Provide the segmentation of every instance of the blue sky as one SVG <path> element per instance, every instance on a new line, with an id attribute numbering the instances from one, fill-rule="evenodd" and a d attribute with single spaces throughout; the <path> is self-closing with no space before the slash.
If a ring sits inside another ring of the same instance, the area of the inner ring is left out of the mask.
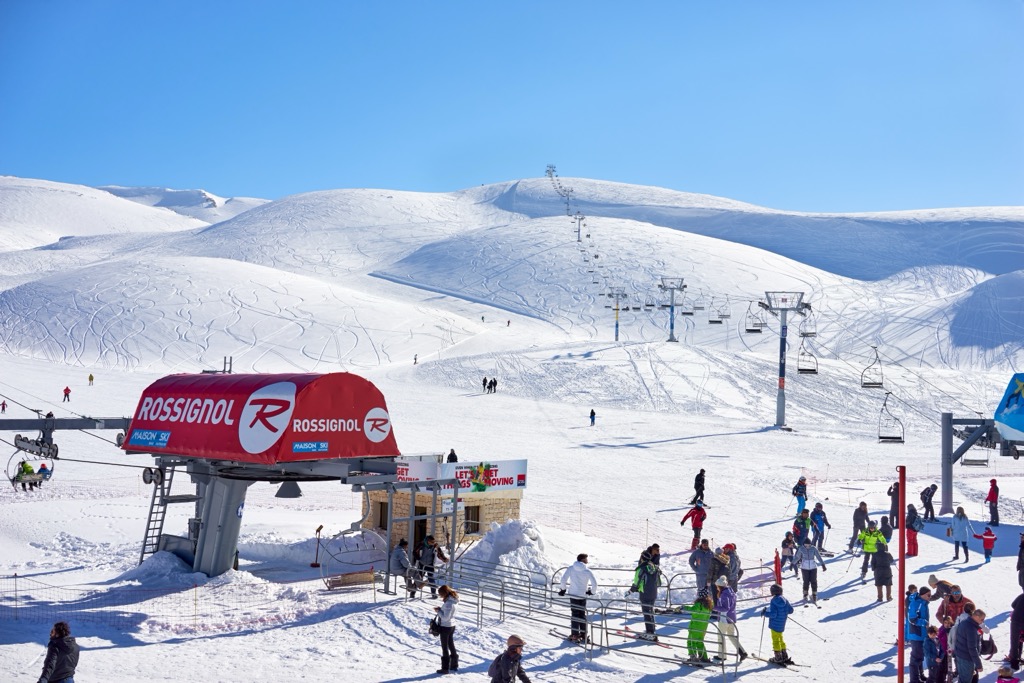
<path id="1" fill-rule="evenodd" d="M 849 211 L 1024 203 L 1024 4 L 1018 0 L 887 2 L 457 2 L 425 3 L 0 0 L 0 173 L 93 185 L 109 184 L 201 188 L 226 196 L 278 197 L 310 190 L 359 187 L 438 191 L 540 175 L 553 162 L 563 177 L 580 176 L 714 194 L 777 208 L 813 211 Z"/>

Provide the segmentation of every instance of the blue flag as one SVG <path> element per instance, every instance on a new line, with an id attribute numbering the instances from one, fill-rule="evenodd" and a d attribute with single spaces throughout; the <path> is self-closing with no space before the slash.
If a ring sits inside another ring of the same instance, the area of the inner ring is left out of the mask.
<path id="1" fill-rule="evenodd" d="M 1024 373 L 1018 373 L 1013 376 L 1001 401 L 995 412 L 994 418 L 997 429 L 1004 440 L 1011 441 L 1024 441 Z"/>

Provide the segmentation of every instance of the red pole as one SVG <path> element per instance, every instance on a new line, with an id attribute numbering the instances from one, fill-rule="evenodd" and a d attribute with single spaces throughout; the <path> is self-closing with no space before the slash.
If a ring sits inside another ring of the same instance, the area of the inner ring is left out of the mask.
<path id="1" fill-rule="evenodd" d="M 906 605 L 905 561 L 906 553 L 906 466 L 896 466 L 899 473 L 899 508 L 897 512 L 899 521 L 899 533 L 898 588 L 897 644 L 897 683 L 903 683 L 905 656 L 904 625 Z"/>
<path id="2" fill-rule="evenodd" d="M 776 549 L 775 552 L 773 565 L 773 569 L 776 583 L 780 585 L 782 584 L 782 575 L 781 560 L 780 555 L 778 549 Z"/>

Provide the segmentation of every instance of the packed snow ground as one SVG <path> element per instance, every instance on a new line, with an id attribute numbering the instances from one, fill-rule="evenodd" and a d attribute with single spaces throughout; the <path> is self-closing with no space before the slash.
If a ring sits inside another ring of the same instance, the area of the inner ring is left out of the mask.
<path id="1" fill-rule="evenodd" d="M 33 415 L 24 407 L 95 416 L 130 415 L 142 388 L 163 374 L 215 367 L 229 354 L 237 371 L 355 371 L 377 384 L 387 398 L 399 445 L 405 453 L 457 451 L 463 458 L 530 459 L 529 482 L 521 512 L 530 532 L 514 561 L 551 570 L 588 551 L 592 567 L 628 568 L 652 541 L 671 554 L 688 548 L 690 533 L 678 527 L 696 470 L 707 468 L 710 513 L 705 532 L 717 544 L 734 542 L 746 566 L 770 559 L 789 524 L 789 491 L 800 473 L 811 479 L 811 502 L 823 501 L 834 528 L 826 546 L 844 548 L 854 506 L 866 499 L 875 519 L 888 512 L 887 488 L 898 464 L 908 465 L 912 493 L 938 479 L 939 412 L 990 414 L 1021 357 L 1021 272 L 997 266 L 1021 248 L 1020 210 L 947 210 L 935 220 L 960 225 L 967 248 L 942 250 L 922 236 L 917 251 L 903 246 L 929 216 L 812 217 L 785 214 L 787 239 L 770 253 L 707 232 L 731 229 L 725 213 L 775 230 L 779 212 L 668 191 L 583 181 L 594 249 L 585 263 L 556 195 L 538 179 L 437 196 L 374 190 L 313 193 L 266 204 L 199 231 L 73 237 L 41 250 L 0 252 L 5 278 L 1 393 L 13 418 Z M 429 678 L 440 663 L 437 642 L 425 632 L 432 603 L 389 601 L 370 592 L 327 593 L 310 568 L 318 524 L 328 537 L 360 518 L 359 498 L 338 484 L 304 484 L 300 500 L 275 499 L 269 483 L 251 487 L 242 528 L 240 569 L 209 581 L 163 555 L 136 567 L 150 498 L 137 470 L 85 462 L 149 465 L 146 456 L 126 456 L 99 433 L 58 433 L 62 457 L 52 481 L 33 494 L 7 489 L 0 495 L 0 575 L 68 588 L 69 618 L 82 646 L 81 680 L 279 680 L 414 681 Z M 753 681 L 840 680 L 894 676 L 896 602 L 880 605 L 841 555 L 820 578 L 823 610 L 799 608 L 786 633 L 792 657 L 812 666 L 795 673 L 748 660 L 737 675 Z M 914 584 L 934 573 L 958 583 L 989 615 L 1001 652 L 1008 648 L 1008 605 L 1019 592 L 1014 569 L 1024 487 L 1016 462 L 994 459 L 987 469 L 956 468 L 955 497 L 980 528 L 989 478 L 1001 481 L 1004 516 L 992 564 L 982 566 L 979 540 L 968 564 L 956 563 L 938 525 L 921 534 L 921 556 L 907 560 Z M 527 621 L 475 623 L 461 613 L 456 634 L 464 675 L 479 679 L 511 631 L 527 638 L 526 667 L 536 681 L 620 681 L 711 680 L 721 674 L 600 650 L 592 660 Z M 817 309 L 819 375 L 795 375 L 796 324 L 791 325 L 787 417 L 793 432 L 774 430 L 777 324 L 755 339 L 742 333 L 744 312 L 764 289 L 805 289 Z M 642 307 L 660 275 L 681 275 L 734 313 L 722 326 L 707 325 L 707 313 L 676 321 L 681 344 L 666 343 L 667 311 Z M 40 619 L 0 622 L 0 669 L 19 679 L 37 675 L 52 613 L 37 605 Z M 872 344 L 878 344 L 897 414 L 907 425 L 906 445 L 879 445 L 876 438 L 883 392 L 858 387 Z M 612 318 L 586 265 L 605 258 L 608 281 L 633 283 L 642 310 L 620 315 L 621 343 L 611 342 Z M 842 244 L 800 231 L 854 230 L 866 220 L 882 241 Z M 739 632 L 747 650 L 759 650 L 760 603 L 744 603 Z M 80 610 L 115 599 L 124 611 L 114 620 L 92 618 Z M 498 394 L 480 393 L 483 375 L 499 377 Z M 168 519 L 167 531 L 183 533 L 186 510 Z M 684 568 L 686 554 L 663 560 L 665 572 Z M 71 403 L 58 402 L 65 384 L 73 388 Z M 974 256 L 997 253 L 986 270 Z M 31 207 L 18 214 L 43 223 Z M 658 627 L 671 634 L 672 616 Z M 787 578 L 788 597 L 800 590 Z"/>

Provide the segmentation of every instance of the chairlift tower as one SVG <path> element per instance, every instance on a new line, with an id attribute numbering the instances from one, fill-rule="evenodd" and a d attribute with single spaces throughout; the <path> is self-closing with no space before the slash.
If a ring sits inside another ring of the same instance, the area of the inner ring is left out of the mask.
<path id="1" fill-rule="evenodd" d="M 576 222 L 577 234 L 577 242 L 582 242 L 581 235 L 581 226 L 586 217 L 577 211 L 575 215 L 571 218 Z"/>
<path id="2" fill-rule="evenodd" d="M 759 306 L 767 310 L 780 319 L 780 337 L 779 370 L 777 401 L 776 427 L 785 427 L 785 387 L 787 336 L 787 314 L 792 311 L 805 317 L 811 308 L 809 303 L 803 303 L 804 292 L 766 291 L 765 296 L 766 302 L 758 302 Z"/>
<path id="3" fill-rule="evenodd" d="M 615 323 L 615 334 L 614 339 L 617 343 L 619 340 L 619 313 L 620 307 L 619 302 L 624 299 L 626 299 L 630 296 L 625 292 L 625 287 L 618 286 L 609 288 L 606 296 L 614 299 Z"/>
<path id="4" fill-rule="evenodd" d="M 686 288 L 683 277 L 670 277 L 662 276 L 659 289 L 670 291 L 670 335 L 667 341 L 674 342 L 678 341 L 674 334 L 674 319 L 675 295 L 676 291 L 683 292 Z"/>

